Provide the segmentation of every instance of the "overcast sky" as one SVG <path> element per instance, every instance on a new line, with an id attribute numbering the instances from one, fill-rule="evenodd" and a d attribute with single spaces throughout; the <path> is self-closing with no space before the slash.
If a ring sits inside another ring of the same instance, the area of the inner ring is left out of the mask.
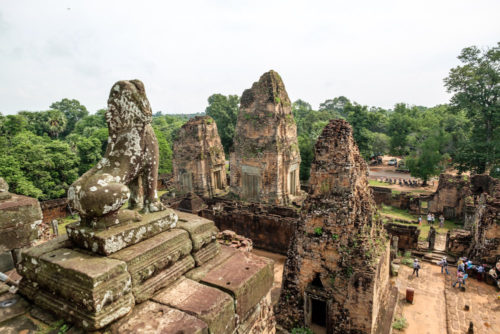
<path id="1" fill-rule="evenodd" d="M 449 97 L 442 82 L 451 68 L 459 64 L 457 56 L 462 48 L 473 45 L 481 47 L 494 46 L 500 39 L 500 0 L 372 1 L 284 1 L 263 0 L 219 1 L 33 0 L 0 0 L 0 113 L 11 114 L 21 110 L 46 110 L 52 102 L 65 98 L 76 98 L 92 112 L 104 107 L 112 84 L 118 80 L 138 78 L 144 82 L 153 110 L 168 113 L 193 113 L 205 111 L 208 96 L 214 93 L 239 95 L 265 72 L 273 68 L 282 76 L 291 100 L 303 99 L 316 108 L 324 100 L 342 95 L 365 105 L 390 108 L 397 102 L 428 106 L 449 102 Z"/>

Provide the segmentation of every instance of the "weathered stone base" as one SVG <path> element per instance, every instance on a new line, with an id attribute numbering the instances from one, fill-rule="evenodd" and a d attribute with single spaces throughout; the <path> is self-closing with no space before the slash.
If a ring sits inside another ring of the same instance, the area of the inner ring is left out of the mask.
<path id="1" fill-rule="evenodd" d="M 42 221 L 42 212 L 38 200 L 24 196 L 2 192 L 2 198 L 0 198 L 0 253 L 24 247 L 30 246 L 33 241 L 39 237 L 39 231 L 38 226 Z"/>
<path id="2" fill-rule="evenodd" d="M 222 245 L 220 254 L 203 265 L 192 270 L 164 289 L 158 292 L 151 298 L 154 303 L 148 301 L 136 307 L 131 314 L 111 326 L 111 332 L 116 333 L 142 332 L 147 333 L 176 333 L 181 331 L 185 333 L 250 334 L 275 334 L 275 323 L 272 309 L 270 289 L 273 281 L 273 262 L 269 259 L 238 251 Z M 151 312 L 158 312 L 158 317 L 171 316 L 175 321 L 164 319 L 152 319 L 145 309 Z M 192 280 L 185 276 L 195 276 L 199 281 Z M 172 308 L 181 313 L 170 313 Z M 200 326 L 200 320 L 206 327 Z"/>
<path id="3" fill-rule="evenodd" d="M 161 233 L 151 238 L 121 250 L 108 257 L 118 260 L 123 261 L 127 264 L 127 270 L 131 275 L 133 287 L 139 286 L 139 285 L 164 269 L 170 266 L 180 259 L 190 254 L 192 247 L 192 243 L 187 232 L 183 230 L 173 229 L 173 230 Z"/>
<path id="4" fill-rule="evenodd" d="M 19 267 L 20 274 L 24 277 L 23 281 L 31 281 L 31 285 L 36 288 L 58 296 L 62 299 L 70 301 L 81 309 L 90 312 L 100 312 L 108 304 L 120 298 L 131 291 L 131 279 L 124 262 L 108 258 L 89 255 L 67 248 L 52 249 L 65 243 L 57 241 L 47 243 L 44 248 L 45 252 L 39 249 L 28 253 Z"/>
<path id="5" fill-rule="evenodd" d="M 159 303 L 164 304 L 194 315 L 206 323 L 212 333 L 231 333 L 234 329 L 236 325 L 236 318 L 234 308 L 234 301 L 228 294 L 214 288 L 201 284 L 189 279 L 182 278 L 168 288 L 162 291 L 155 296 L 153 300 Z"/>
<path id="6" fill-rule="evenodd" d="M 272 307 L 271 292 L 270 291 L 267 295 L 262 298 L 259 302 L 248 314 L 246 318 L 241 321 L 236 332 L 238 334 L 272 334 L 276 333 L 276 323 Z"/>
<path id="7" fill-rule="evenodd" d="M 90 312 L 84 311 L 81 307 L 70 301 L 57 295 L 48 292 L 44 290 L 33 287 L 34 282 L 30 282 L 29 280 L 23 279 L 20 285 L 20 291 L 37 305 L 44 309 L 50 310 L 58 316 L 87 330 L 96 330 L 102 328 L 127 314 L 133 307 L 135 303 L 131 292 L 110 304 L 105 305 L 99 312 Z"/>
<path id="8" fill-rule="evenodd" d="M 126 334 L 141 333 L 145 334 L 166 333 L 201 334 L 208 334 L 208 327 L 206 323 L 186 313 L 155 302 L 148 301 L 134 308 L 133 313 L 112 325 L 110 329 L 113 334 Z"/>
<path id="9" fill-rule="evenodd" d="M 248 313 L 272 287 L 274 277 L 272 260 L 265 258 L 255 256 L 250 253 L 237 252 L 226 261 L 208 272 L 205 276 L 201 278 L 200 282 L 220 289 L 229 292 L 236 300 L 236 312 L 240 318 L 245 318 Z"/>
<path id="10" fill-rule="evenodd" d="M 133 292 L 136 299 L 138 303 L 142 302 L 150 298 L 158 291 L 163 288 L 168 286 L 174 282 L 179 278 L 186 272 L 194 267 L 195 265 L 194 259 L 190 256 L 186 256 L 185 258 L 177 262 L 170 267 L 162 271 L 156 275 L 139 285 L 133 288 Z"/>
<path id="11" fill-rule="evenodd" d="M 179 213 L 182 218 L 176 228 L 136 241 L 143 236 L 132 237 L 128 246 L 105 257 L 75 247 L 73 239 L 63 236 L 26 251 L 18 270 L 24 277 L 20 285 L 20 292 L 42 308 L 53 311 L 58 316 L 87 330 L 98 330 L 112 324 L 111 331 L 118 333 L 178 333 L 271 333 L 274 328 L 269 294 L 273 281 L 273 261 L 220 245 L 215 239 L 217 229 L 212 221 L 191 214 Z M 105 242 L 111 234 L 116 236 L 117 227 L 87 235 L 97 241 L 97 234 Z M 147 222 L 159 221 L 155 218 L 144 216 Z M 131 311 L 128 317 L 111 324 Z M 136 232 L 131 225 L 121 226 Z M 142 228 L 147 230 L 143 223 Z"/>
<path id="12" fill-rule="evenodd" d="M 171 208 L 166 210 L 144 215 L 141 221 L 110 227 L 111 228 L 96 231 L 95 229 L 83 225 L 79 222 L 68 225 L 66 228 L 68 235 L 73 244 L 77 246 L 102 255 L 109 255 L 129 246 L 136 244 L 157 234 L 171 229 L 175 227 L 177 222 L 177 216 Z"/>
<path id="13" fill-rule="evenodd" d="M 181 212 L 177 212 L 179 217 L 178 222 L 178 228 L 184 229 L 188 232 L 193 243 L 193 251 L 198 251 L 204 246 L 215 240 L 218 230 L 215 226 L 214 222 L 210 220 L 194 215 L 186 213 Z"/>
<path id="14" fill-rule="evenodd" d="M 196 266 L 200 266 L 213 258 L 219 253 L 220 249 L 220 244 L 216 241 L 215 240 L 210 243 L 202 248 L 198 251 L 194 253 L 193 254 L 194 259 L 196 264 Z"/>

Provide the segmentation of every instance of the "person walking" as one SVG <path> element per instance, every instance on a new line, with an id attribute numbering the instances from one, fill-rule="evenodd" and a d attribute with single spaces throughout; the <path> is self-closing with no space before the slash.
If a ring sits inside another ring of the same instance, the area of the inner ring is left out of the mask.
<path id="1" fill-rule="evenodd" d="M 458 271 L 457 274 L 457 278 L 456 282 L 451 285 L 454 287 L 455 287 L 457 283 L 459 284 L 459 288 L 461 288 L 463 283 L 464 282 L 463 277 L 464 274 L 462 272 Z"/>
<path id="2" fill-rule="evenodd" d="M 444 226 L 444 223 L 445 219 L 442 213 L 439 218 L 440 223 L 439 226 L 441 228 L 445 227 Z"/>
<path id="3" fill-rule="evenodd" d="M 442 274 L 444 270 L 448 276 L 449 275 L 447 259 L 446 257 L 443 257 L 441 261 L 437 264 L 441 266 L 441 272 Z"/>
<path id="4" fill-rule="evenodd" d="M 415 258 L 413 264 L 413 270 L 412 277 L 416 272 L 416 277 L 419 277 L 419 274 L 418 274 L 420 267 L 421 269 L 419 262 L 417 258 Z"/>
<path id="5" fill-rule="evenodd" d="M 430 226 L 432 218 L 430 211 L 427 215 L 427 221 Z"/>
<path id="6" fill-rule="evenodd" d="M 419 227 L 422 223 L 422 218 L 421 214 L 418 218 L 418 221 Z"/>
<path id="7" fill-rule="evenodd" d="M 435 215 L 433 214 L 431 214 L 431 217 L 432 225 L 436 224 L 435 223 Z"/>

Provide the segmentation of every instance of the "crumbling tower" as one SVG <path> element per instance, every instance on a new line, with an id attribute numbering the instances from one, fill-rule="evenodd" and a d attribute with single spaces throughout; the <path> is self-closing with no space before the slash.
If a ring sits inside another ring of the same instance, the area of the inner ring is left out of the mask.
<path id="1" fill-rule="evenodd" d="M 299 170 L 300 162 L 300 157 L 297 139 L 297 132 L 291 109 L 291 103 L 282 80 L 278 73 L 271 70 L 263 74 L 258 81 L 254 83 L 250 89 L 245 90 L 242 94 L 234 141 L 234 151 L 231 155 L 231 191 L 244 200 L 277 204 L 287 204 L 300 190 Z"/>
<path id="2" fill-rule="evenodd" d="M 196 116 L 185 123 L 180 130 L 179 135 L 173 146 L 173 175 L 178 189 L 182 192 L 193 192 L 200 196 L 207 197 L 211 197 L 216 194 L 225 190 L 227 187 L 224 150 L 220 139 L 215 121 L 209 116 Z"/>
<path id="3" fill-rule="evenodd" d="M 376 333 L 377 321 L 381 309 L 387 309 L 384 305 L 389 289 L 389 254 L 388 241 L 381 222 L 377 217 L 375 204 L 370 193 L 367 176 L 367 165 L 360 155 L 353 138 L 351 125 L 342 120 L 332 120 L 324 129 L 315 146 L 315 156 L 311 166 L 310 189 L 308 196 L 303 205 L 296 232 L 291 242 L 283 274 L 283 284 L 279 302 L 276 308 L 278 323 L 288 329 L 304 326 L 320 326 L 326 328 L 326 333 Z"/>

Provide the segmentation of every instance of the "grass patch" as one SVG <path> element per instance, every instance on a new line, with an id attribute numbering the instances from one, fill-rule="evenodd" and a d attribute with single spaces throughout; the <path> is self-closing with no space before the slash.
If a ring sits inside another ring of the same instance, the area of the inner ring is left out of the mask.
<path id="1" fill-rule="evenodd" d="M 418 215 L 413 215 L 408 212 L 409 211 L 382 204 L 380 211 L 383 214 L 394 219 L 399 219 L 405 221 L 418 221 Z M 439 228 L 439 220 L 436 216 L 436 222 L 434 225 L 434 227 L 439 234 L 445 234 L 449 231 L 460 227 L 461 226 L 452 220 L 445 220 L 443 228 Z M 426 219 L 426 215 L 422 215 L 422 225 L 418 226 L 420 233 L 419 240 L 424 241 L 427 237 L 430 229 L 430 225 L 428 224 Z M 397 222 L 398 224 L 409 225 L 416 225 L 412 224 L 401 222 Z"/>
<path id="2" fill-rule="evenodd" d="M 369 185 L 372 186 L 377 186 L 386 187 L 390 185 L 389 183 L 383 182 L 376 180 L 369 180 Z"/>
<path id="3" fill-rule="evenodd" d="M 55 322 L 47 326 L 48 327 L 42 326 L 38 326 L 38 331 L 37 329 L 36 334 L 55 334 L 53 333 L 59 334 L 63 334 L 67 332 L 70 328 L 71 327 L 64 323 L 64 320 L 59 320 Z"/>
<path id="4" fill-rule="evenodd" d="M 385 214 L 398 218 L 406 220 L 417 220 L 417 216 L 411 214 L 406 210 L 404 210 L 383 204 L 382 205 L 380 212 L 381 210 L 381 213 Z"/>
<path id="5" fill-rule="evenodd" d="M 401 330 L 405 329 L 408 325 L 406 318 L 403 316 L 399 316 L 401 317 L 396 317 L 395 320 L 392 325 L 392 328 L 397 330 Z"/>
<path id="6" fill-rule="evenodd" d="M 454 221 L 450 220 L 445 220 L 443 228 L 439 228 L 439 224 L 437 221 L 434 225 L 434 227 L 439 234 L 445 234 L 450 230 L 452 230 L 460 227 L 460 225 L 456 224 Z M 422 225 L 418 228 L 420 229 L 420 233 L 419 240 L 424 241 L 422 240 L 426 240 L 428 234 L 430 229 L 430 225 L 427 223 L 426 216 L 422 215 Z"/>
<path id="7" fill-rule="evenodd" d="M 63 235 L 66 234 L 66 225 L 79 221 L 79 216 L 76 214 L 65 217 L 65 218 L 59 220 L 58 227 L 58 233 L 59 235 Z"/>

